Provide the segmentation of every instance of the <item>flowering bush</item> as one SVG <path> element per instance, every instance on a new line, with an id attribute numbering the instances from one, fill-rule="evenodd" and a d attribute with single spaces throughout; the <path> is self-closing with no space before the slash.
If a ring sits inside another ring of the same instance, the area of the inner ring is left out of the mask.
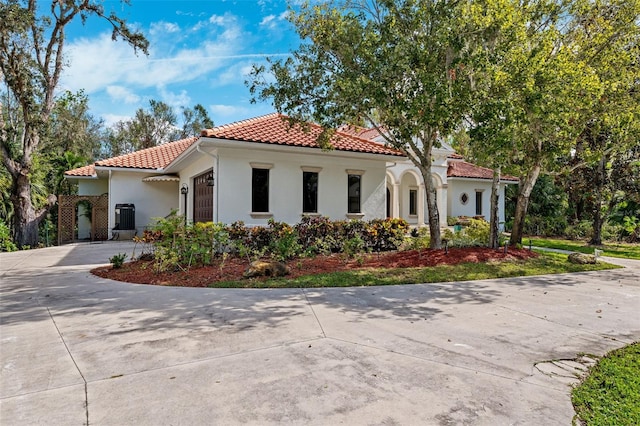
<path id="1" fill-rule="evenodd" d="M 153 270 L 183 269 L 191 266 L 211 264 L 213 258 L 233 254 L 251 259 L 269 256 L 282 261 L 303 255 L 328 254 L 338 252 L 354 256 L 357 252 L 396 250 L 401 246 L 408 230 L 408 223 L 401 219 L 377 219 L 367 222 L 358 220 L 333 222 L 325 217 L 304 217 L 301 222 L 293 227 L 286 223 L 269 220 L 268 226 L 247 227 L 240 221 L 227 225 L 212 222 L 189 224 L 184 222 L 184 217 L 173 214 L 166 218 L 159 219 L 152 229 L 145 231 L 142 237 L 136 238 L 136 242 L 152 245 L 156 264 Z"/>

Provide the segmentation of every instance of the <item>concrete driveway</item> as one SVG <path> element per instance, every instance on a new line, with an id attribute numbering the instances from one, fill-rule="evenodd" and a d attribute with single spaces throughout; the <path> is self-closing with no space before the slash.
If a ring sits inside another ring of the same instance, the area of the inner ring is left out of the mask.
<path id="1" fill-rule="evenodd" d="M 0 308 L 1 328 L 0 425 L 160 425 L 249 424 L 376 424 L 569 425 L 574 414 L 570 400 L 570 388 L 583 365 L 571 361 L 581 353 L 600 354 L 640 339 L 640 262 L 625 261 L 626 269 L 600 272 L 441 284 L 356 288 L 262 290 L 167 288 L 114 282 L 92 276 L 88 271 L 118 252 L 132 253 L 132 244 L 112 243 L 84 244 L 0 254 Z"/>

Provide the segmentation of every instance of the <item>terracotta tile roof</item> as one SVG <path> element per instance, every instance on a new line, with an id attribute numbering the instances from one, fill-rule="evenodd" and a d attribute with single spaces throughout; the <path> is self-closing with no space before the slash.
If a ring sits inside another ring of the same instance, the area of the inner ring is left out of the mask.
<path id="1" fill-rule="evenodd" d="M 237 122 L 202 131 L 202 136 L 247 142 L 254 142 L 294 146 L 318 148 L 316 139 L 321 131 L 320 125 L 311 124 L 309 133 L 304 132 L 298 125 L 290 129 L 285 116 L 274 113 L 268 115 Z M 65 172 L 68 177 L 95 176 L 95 167 L 133 168 L 138 169 L 162 169 L 166 167 L 196 141 L 198 137 L 192 137 L 123 155 L 98 161 L 93 164 Z M 383 145 L 345 133 L 337 132 L 331 140 L 333 146 L 337 150 L 398 156 L 404 156 L 401 152 Z"/>
<path id="2" fill-rule="evenodd" d="M 197 137 L 188 138 L 163 144 L 158 146 L 103 160 L 97 161 L 94 165 L 105 167 L 116 167 L 146 169 L 162 169 L 168 165 L 198 139 Z"/>
<path id="3" fill-rule="evenodd" d="M 457 161 L 449 163 L 446 177 L 476 178 L 474 179 L 493 179 L 493 170 L 475 165 L 464 161 Z M 502 175 L 500 180 L 507 181 L 512 181 L 517 182 L 519 178 L 507 175 Z"/>
<path id="4" fill-rule="evenodd" d="M 309 123 L 309 131 L 304 131 L 300 125 L 290 126 L 287 121 L 287 117 L 280 114 L 274 113 L 209 129 L 203 130 L 201 134 L 206 137 L 238 141 L 315 148 L 319 148 L 316 139 L 323 129 L 318 125 Z M 397 150 L 348 133 L 338 131 L 330 140 L 334 150 L 398 156 L 404 156 L 402 152 Z"/>
<path id="5" fill-rule="evenodd" d="M 92 164 L 90 165 L 89 165 L 78 168 L 68 171 L 64 172 L 65 176 L 76 177 L 91 177 L 95 176 L 95 168 L 93 164 Z"/>
<path id="6" fill-rule="evenodd" d="M 104 167 L 115 167 L 145 169 L 162 169 L 168 165 L 198 139 L 196 136 L 189 138 L 167 143 L 154 147 L 119 156 L 97 161 L 93 164 L 65 172 L 65 175 L 70 177 L 91 176 L 95 176 L 95 166 Z"/>
<path id="7" fill-rule="evenodd" d="M 380 132 L 374 128 L 366 128 L 358 126 L 352 125 L 344 125 L 337 130 L 342 133 L 348 134 L 353 136 L 369 140 L 372 140 L 379 136 L 380 136 Z"/>
<path id="8" fill-rule="evenodd" d="M 344 125 L 338 129 L 340 132 L 352 135 L 361 138 L 372 140 L 380 136 L 380 132 L 374 128 L 366 128 L 358 126 L 350 125 Z M 464 159 L 464 157 L 454 152 L 448 155 L 448 158 L 455 159 Z"/>

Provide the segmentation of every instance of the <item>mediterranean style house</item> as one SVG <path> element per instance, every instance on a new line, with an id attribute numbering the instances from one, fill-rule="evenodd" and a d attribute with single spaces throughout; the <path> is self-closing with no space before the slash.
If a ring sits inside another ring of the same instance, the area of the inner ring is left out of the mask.
<path id="1" fill-rule="evenodd" d="M 424 226 L 427 218 L 423 177 L 418 170 L 402 152 L 384 145 L 376 131 L 346 128 L 336 131 L 331 140 L 332 150 L 322 150 L 315 141 L 322 129 L 314 123 L 305 128 L 290 125 L 285 116 L 275 113 L 201 131 L 201 136 L 181 140 L 100 161 L 65 173 L 66 178 L 77 183 L 80 196 L 108 196 L 108 234 L 115 237 L 135 235 L 159 217 L 163 217 L 176 210 L 190 221 L 210 221 L 228 223 L 242 220 L 248 226 L 266 225 L 269 219 L 295 224 L 305 215 L 326 216 L 333 220 L 355 219 L 404 218 L 413 226 Z M 433 152 L 433 179 L 437 187 L 437 199 L 442 228 L 446 226 L 446 216 L 483 216 L 488 219 L 492 171 L 466 162 L 447 145 Z M 504 189 L 506 184 L 518 183 L 516 178 L 504 177 L 500 184 L 500 222 L 504 221 Z M 78 239 L 88 238 L 91 231 L 90 223 L 78 216 Z"/>

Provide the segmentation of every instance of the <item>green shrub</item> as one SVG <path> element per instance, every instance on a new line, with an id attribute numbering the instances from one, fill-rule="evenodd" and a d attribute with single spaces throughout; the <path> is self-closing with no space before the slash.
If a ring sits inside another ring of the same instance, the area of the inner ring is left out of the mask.
<path id="1" fill-rule="evenodd" d="M 402 244 L 409 227 L 407 222 L 403 219 L 375 219 L 368 222 L 364 235 L 365 242 L 368 249 L 375 251 L 382 251 L 397 250 Z"/>
<path id="2" fill-rule="evenodd" d="M 298 241 L 298 236 L 294 229 L 287 225 L 285 226 L 280 226 L 275 229 L 275 236 L 270 245 L 270 250 L 274 258 L 280 261 L 285 261 L 299 256 L 302 252 L 302 246 Z"/>
<path id="3" fill-rule="evenodd" d="M 359 236 L 355 236 L 351 238 L 344 243 L 342 253 L 348 258 L 353 258 L 362 253 L 365 249 L 365 243 L 363 239 Z"/>
<path id="4" fill-rule="evenodd" d="M 626 234 L 624 236 L 628 242 L 632 243 L 636 242 L 640 240 L 640 217 L 636 216 L 624 216 L 622 225 Z"/>
<path id="5" fill-rule="evenodd" d="M 183 217 L 173 214 L 166 218 L 158 219 L 152 229 L 144 233 L 136 242 L 153 245 L 154 270 L 158 272 L 194 266 L 211 264 L 213 259 L 232 253 L 248 259 L 256 259 L 267 255 L 282 261 L 304 255 L 310 256 L 338 252 L 343 252 L 351 258 L 356 252 L 396 250 L 404 243 L 408 228 L 407 222 L 401 219 L 374 220 L 367 222 L 357 220 L 332 222 L 327 217 L 305 217 L 294 228 L 286 223 L 269 220 L 267 227 L 261 226 L 247 228 L 243 222 L 236 222 L 228 226 L 213 222 L 185 224 Z M 428 245 L 426 234 L 419 237 L 422 244 Z"/>
<path id="6" fill-rule="evenodd" d="M 567 220 L 565 216 L 559 217 L 555 217 L 533 216 L 529 215 L 525 218 L 525 222 L 523 230 L 525 234 L 529 235 L 546 236 L 550 236 L 563 235 L 568 225 Z"/>
<path id="7" fill-rule="evenodd" d="M 128 254 L 124 253 L 120 253 L 115 255 L 113 255 L 110 259 L 109 257 L 109 261 L 112 265 L 114 269 L 121 269 Z"/>
<path id="8" fill-rule="evenodd" d="M 249 234 L 248 229 L 245 225 L 243 221 L 236 221 L 227 227 L 227 231 L 232 242 L 233 241 L 242 241 L 248 238 Z"/>
<path id="9" fill-rule="evenodd" d="M 337 221 L 333 222 L 327 217 L 304 216 L 301 222 L 296 225 L 295 229 L 298 235 L 299 241 L 303 249 L 308 255 L 319 254 L 328 254 L 339 251 L 344 239 L 346 221 Z"/>
<path id="10" fill-rule="evenodd" d="M 453 232 L 447 228 L 442 234 L 442 238 L 448 240 L 449 247 L 463 247 L 486 246 L 488 245 L 490 229 L 489 223 L 484 220 L 476 219 L 468 219 L 469 224 L 460 231 L 458 232 Z"/>
<path id="11" fill-rule="evenodd" d="M 12 240 L 10 235 L 10 231 L 8 227 L 4 222 L 5 221 L 0 220 L 0 251 L 6 251 L 8 252 L 15 251 L 18 249 Z"/>
<path id="12" fill-rule="evenodd" d="M 587 238 L 591 238 L 593 231 L 592 226 L 592 222 L 587 220 L 583 220 L 575 224 L 567 226 L 565 233 L 565 237 L 571 240 L 579 240 Z"/>
<path id="13" fill-rule="evenodd" d="M 428 227 L 423 227 L 421 228 L 413 228 L 410 233 L 410 236 L 405 238 L 405 240 L 401 249 L 420 250 L 430 247 L 430 235 Z"/>
<path id="14" fill-rule="evenodd" d="M 475 219 L 471 219 L 469 226 L 465 227 L 462 231 L 467 237 L 475 242 L 474 245 L 479 246 L 485 246 L 489 244 L 490 225 L 487 221 L 483 220 Z"/>
<path id="15" fill-rule="evenodd" d="M 164 247 L 157 247 L 153 263 L 153 272 L 159 273 L 169 271 L 176 271 L 180 269 L 180 260 L 177 252 L 170 248 Z"/>

